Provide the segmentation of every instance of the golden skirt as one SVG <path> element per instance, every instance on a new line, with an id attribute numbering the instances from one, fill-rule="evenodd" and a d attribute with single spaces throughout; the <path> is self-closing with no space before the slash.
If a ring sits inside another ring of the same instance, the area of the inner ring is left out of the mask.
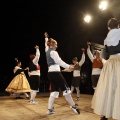
<path id="1" fill-rule="evenodd" d="M 25 75 L 26 74 L 21 73 L 23 74 L 18 74 L 18 75 L 14 77 L 8 86 L 5 90 L 6 91 L 12 93 L 10 92 L 18 93 L 27 92 L 31 92 L 31 89 L 28 81 Z"/>

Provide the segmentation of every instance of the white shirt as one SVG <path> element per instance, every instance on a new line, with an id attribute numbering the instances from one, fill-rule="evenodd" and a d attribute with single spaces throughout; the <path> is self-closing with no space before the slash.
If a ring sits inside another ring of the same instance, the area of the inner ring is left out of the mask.
<path id="1" fill-rule="evenodd" d="M 51 65 L 48 69 L 48 72 L 57 71 L 61 72 L 59 71 L 61 71 L 60 66 L 64 68 L 69 68 L 70 65 L 64 62 L 59 56 L 57 51 L 52 50 L 50 53 L 51 58 L 53 59 L 56 64 L 55 65 Z"/>
<path id="2" fill-rule="evenodd" d="M 107 36 L 104 41 L 104 45 L 110 46 L 114 46 L 118 45 L 118 44 L 120 40 L 120 28 L 118 29 L 114 29 L 110 30 L 108 34 L 107 35 Z"/>
<path id="3" fill-rule="evenodd" d="M 45 38 L 45 51 L 46 53 L 49 48 L 47 45 L 48 38 Z"/>
<path id="4" fill-rule="evenodd" d="M 82 54 L 82 57 L 79 63 L 78 62 L 79 66 L 82 66 L 85 61 L 85 54 Z M 80 70 L 73 70 L 73 76 L 75 77 L 80 76 Z"/>
<path id="5" fill-rule="evenodd" d="M 16 65 L 13 71 L 14 73 L 15 74 L 18 69 L 23 69 L 21 67 L 17 66 Z"/>

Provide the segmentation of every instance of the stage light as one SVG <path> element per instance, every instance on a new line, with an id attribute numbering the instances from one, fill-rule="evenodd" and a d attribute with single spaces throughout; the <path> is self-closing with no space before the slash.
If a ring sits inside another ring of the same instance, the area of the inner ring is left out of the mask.
<path id="1" fill-rule="evenodd" d="M 91 20 L 91 16 L 89 15 L 87 15 L 84 17 L 84 21 L 87 23 L 89 23 Z"/>
<path id="2" fill-rule="evenodd" d="M 106 0 L 102 0 L 99 5 L 99 7 L 102 11 L 107 9 L 108 3 Z"/>

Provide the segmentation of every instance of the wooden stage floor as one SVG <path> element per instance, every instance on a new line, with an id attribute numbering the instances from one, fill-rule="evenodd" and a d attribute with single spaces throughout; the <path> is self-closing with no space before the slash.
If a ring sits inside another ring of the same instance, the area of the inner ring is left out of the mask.
<path id="1" fill-rule="evenodd" d="M 47 110 L 47 106 L 48 102 L 49 93 L 45 94 L 41 94 L 39 93 L 36 98 L 36 101 L 39 103 L 35 105 L 30 105 L 29 102 L 29 100 L 25 99 L 22 95 L 23 99 L 15 99 L 14 96 L 0 96 L 0 120 L 100 120 L 100 116 L 94 114 L 90 106 L 91 106 L 91 103 L 92 95 L 81 94 L 80 100 L 79 101 L 75 101 L 78 106 L 78 109 L 79 107 L 81 113 L 78 115 L 73 112 L 73 110 L 71 110 L 70 106 L 67 102 L 63 96 L 61 96 L 55 100 L 54 109 L 55 107 L 55 114 L 48 115 L 46 114 Z M 76 94 L 73 94 L 73 99 L 75 100 L 76 96 Z M 108 119 L 111 120 L 113 119 Z"/>

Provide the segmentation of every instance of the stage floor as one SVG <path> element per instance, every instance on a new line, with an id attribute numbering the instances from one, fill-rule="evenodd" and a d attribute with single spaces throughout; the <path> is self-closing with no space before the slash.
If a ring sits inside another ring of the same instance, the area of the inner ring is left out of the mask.
<path id="1" fill-rule="evenodd" d="M 29 102 L 29 100 L 25 99 L 22 95 L 23 99 L 15 99 L 14 96 L 0 96 L 0 120 L 100 120 L 100 116 L 94 114 L 90 106 L 91 106 L 91 103 L 92 95 L 81 94 L 81 97 L 79 101 L 75 101 L 78 106 L 78 109 L 79 107 L 81 113 L 78 115 L 73 112 L 73 110 L 71 110 L 70 106 L 67 102 L 63 96 L 60 96 L 60 97 L 56 99 L 54 106 L 55 110 L 55 114 L 48 115 L 46 114 L 47 110 L 47 106 L 48 102 L 49 93 L 44 94 L 39 93 L 36 98 L 36 101 L 39 103 L 35 105 L 30 105 Z M 73 99 L 75 100 L 76 96 L 76 94 L 73 94 Z M 108 119 L 111 120 L 113 119 Z"/>

